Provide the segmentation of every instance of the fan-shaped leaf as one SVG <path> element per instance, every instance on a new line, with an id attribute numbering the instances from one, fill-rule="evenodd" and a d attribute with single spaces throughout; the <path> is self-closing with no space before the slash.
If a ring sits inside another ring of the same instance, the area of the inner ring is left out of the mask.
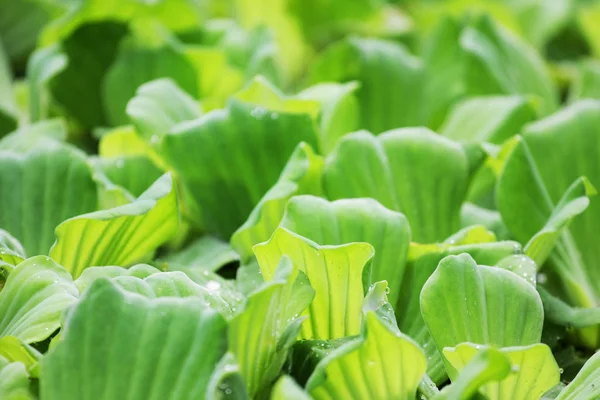
<path id="1" fill-rule="evenodd" d="M 150 299 L 122 290 L 106 279 L 100 279 L 92 284 L 75 308 L 69 313 L 59 341 L 42 360 L 40 385 L 42 397 L 46 399 L 79 400 L 95 399 L 102 397 L 130 400 L 158 398 L 181 399 L 204 398 L 213 371 L 226 349 L 226 324 L 219 314 L 205 307 L 200 299 L 190 298 L 168 298 Z"/>
<path id="2" fill-rule="evenodd" d="M 337 246 L 320 246 L 283 228 L 278 228 L 268 242 L 255 246 L 254 250 L 265 281 L 270 281 L 275 275 L 275 271 L 281 257 L 285 254 L 299 270 L 305 273 L 316 293 L 315 297 L 308 310 L 308 320 L 303 324 L 301 337 L 311 339 L 334 339 L 350 335 L 357 335 L 360 331 L 360 319 L 364 288 L 370 284 L 370 262 L 374 252 L 373 247 L 366 243 L 354 243 Z"/>

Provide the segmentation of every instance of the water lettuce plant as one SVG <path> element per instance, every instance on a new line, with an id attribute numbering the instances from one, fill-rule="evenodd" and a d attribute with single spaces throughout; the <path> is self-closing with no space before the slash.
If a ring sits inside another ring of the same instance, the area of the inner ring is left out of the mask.
<path id="1" fill-rule="evenodd" d="M 600 224 L 600 93 L 600 0 L 0 0 L 0 400 L 249 400 L 253 399 L 404 400 L 592 400 L 600 398 Z"/>

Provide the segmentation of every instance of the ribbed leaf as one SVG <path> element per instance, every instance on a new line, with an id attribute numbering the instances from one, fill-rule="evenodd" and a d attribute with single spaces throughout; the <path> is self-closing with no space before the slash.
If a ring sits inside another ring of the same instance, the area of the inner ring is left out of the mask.
<path id="1" fill-rule="evenodd" d="M 321 176 L 324 159 L 313 152 L 310 146 L 303 142 L 297 146 L 283 170 L 279 179 L 275 184 L 263 197 L 255 207 L 246 221 L 231 237 L 231 244 L 241 256 L 242 260 L 247 263 L 253 258 L 252 246 L 268 240 L 280 222 L 284 214 L 286 205 L 289 199 L 296 195 L 305 194 L 311 194 L 318 195 L 322 194 Z"/>
<path id="2" fill-rule="evenodd" d="M 293 266 L 289 258 L 283 257 L 273 279 L 267 282 L 249 296 L 245 308 L 230 321 L 228 335 L 229 350 L 234 354 L 246 383 L 249 395 L 255 398 L 268 388 L 277 377 L 285 360 L 288 350 L 298 335 L 304 318 L 299 316 L 311 302 L 315 293 L 303 273 L 299 273 L 297 267 Z"/>
<path id="3" fill-rule="evenodd" d="M 185 272 L 191 269 L 200 271 L 204 270 L 213 272 L 228 264 L 239 260 L 240 256 L 233 249 L 229 244 L 211 236 L 203 236 L 178 252 L 172 253 L 161 260 L 167 263 L 170 269 L 181 270 Z"/>
<path id="4" fill-rule="evenodd" d="M 273 388 L 271 396 L 271 400 L 311 400 L 311 398 L 293 379 L 286 375 L 284 375 L 277 381 Z"/>
<path id="5" fill-rule="evenodd" d="M 316 293 L 313 301 L 308 309 L 308 320 L 303 323 L 301 337 L 309 339 L 334 339 L 360 333 L 361 306 L 364 295 L 364 287 L 370 285 L 370 261 L 374 253 L 373 247 L 366 243 L 354 243 L 337 246 L 322 246 L 282 228 L 278 228 L 268 242 L 255 246 L 254 250 L 264 278 L 267 282 L 273 279 L 280 258 L 285 254 L 299 270 L 305 273 Z"/>
<path id="6" fill-rule="evenodd" d="M 70 275 L 65 269 L 47 257 L 43 256 L 38 256 L 26 260 L 21 263 L 10 273 L 3 289 L 0 293 L 0 337 L 13 336 L 27 344 L 42 341 L 54 333 L 60 326 L 60 319 L 63 311 L 70 307 L 76 300 L 78 293 Z"/>
<path id="7" fill-rule="evenodd" d="M 325 50 L 311 66 L 308 80 L 312 84 L 323 82 L 340 82 L 357 81 L 360 85 L 356 92 L 359 105 L 359 126 L 377 134 L 398 127 L 423 125 L 421 95 L 424 76 L 421 61 L 409 53 L 403 45 L 380 40 L 352 37 L 335 43 Z"/>
<path id="8" fill-rule="evenodd" d="M 354 242 L 367 242 L 373 246 L 375 253 L 372 264 L 371 278 L 372 282 L 387 281 L 390 289 L 389 300 L 391 304 L 396 304 L 400 291 L 400 287 L 404 274 L 410 239 L 410 228 L 406 219 L 402 214 L 387 209 L 373 199 L 355 199 L 339 200 L 332 202 L 312 196 L 296 196 L 288 202 L 285 215 L 281 223 L 282 227 L 309 239 L 321 245 L 341 245 Z"/>
<path id="9" fill-rule="evenodd" d="M 3 48 L 1 40 L 0 42 L 0 137 L 16 129 L 17 125 L 16 107 L 12 87 L 12 74 L 8 59 Z"/>
<path id="10" fill-rule="evenodd" d="M 168 78 L 162 78 L 144 84 L 137 89 L 136 96 L 128 102 L 126 112 L 136 129 L 147 141 L 156 142 L 166 134 L 178 123 L 198 118 L 201 114 L 200 105 L 188 94 L 179 88 L 173 80 Z"/>
<path id="11" fill-rule="evenodd" d="M 436 270 L 423 287 L 421 294 L 421 313 L 439 352 L 446 347 L 452 347 L 464 342 L 504 347 L 529 345 L 540 342 L 543 320 L 543 308 L 541 300 L 534 288 L 522 278 L 509 271 L 499 268 L 477 265 L 471 256 L 464 254 L 457 256 L 448 256 L 442 260 Z M 451 367 L 448 372 L 451 378 L 457 375 Z"/>
<path id="12" fill-rule="evenodd" d="M 213 370 L 226 350 L 226 324 L 220 315 L 204 306 L 201 300 L 193 298 L 180 299 L 176 298 L 149 299 L 120 289 L 108 280 L 100 279 L 92 284 L 75 308 L 69 313 L 59 341 L 41 361 L 40 393 L 44 399 L 81 400 L 104 398 L 118 398 L 126 400 L 167 399 L 195 399 L 204 397 Z"/>
<path id="13" fill-rule="evenodd" d="M 25 259 L 26 255 L 25 251 L 19 241 L 17 240 L 4 230 L 0 229 L 0 262 L 8 263 L 15 266 Z"/>
<path id="14" fill-rule="evenodd" d="M 0 226 L 20 241 L 28 255 L 47 254 L 54 239 L 54 230 L 62 221 L 79 214 L 96 210 L 96 185 L 92 178 L 92 173 L 82 152 L 53 141 L 43 141 L 37 140 L 34 148 L 22 154 L 11 151 L 0 150 Z"/>
<path id="15" fill-rule="evenodd" d="M 410 339 L 401 333 L 393 331 L 376 316 L 374 312 L 368 312 L 366 316 L 365 331 L 362 337 L 346 344 L 334 351 L 319 364 L 307 384 L 307 390 L 313 399 L 391 399 L 410 400 L 415 397 L 418 384 L 426 368 L 426 359 L 421 349 Z"/>
<path id="16" fill-rule="evenodd" d="M 596 353 L 588 360 L 572 382 L 556 397 L 556 400 L 584 400 L 596 398 L 600 395 L 600 353 Z"/>
<path id="17" fill-rule="evenodd" d="M 128 123 L 126 108 L 129 101 L 134 97 L 139 86 L 147 82 L 160 78 L 170 78 L 181 88 L 192 96 L 197 96 L 197 76 L 193 65 L 177 47 L 166 45 L 161 47 L 153 48 L 141 44 L 141 39 L 132 37 L 122 43 L 115 61 L 106 73 L 102 89 L 104 110 L 111 125 L 120 125 Z"/>
<path id="18" fill-rule="evenodd" d="M 163 139 L 163 154 L 181 178 L 194 203 L 201 211 L 206 230 L 226 239 L 245 221 L 252 209 L 275 182 L 296 146 L 303 141 L 314 147 L 317 139 L 310 115 L 273 112 L 261 107 L 255 107 L 232 100 L 226 109 L 213 111 L 196 120 L 181 125 Z"/>
<path id="19" fill-rule="evenodd" d="M 66 267 L 74 277 L 78 277 L 84 269 L 91 266 L 114 265 L 126 266 L 142 258 L 168 240 L 176 233 L 179 222 L 176 193 L 170 174 L 165 174 L 137 199 L 132 203 L 112 209 L 99 211 L 71 218 L 56 227 L 56 241 L 50 252 L 50 256 Z"/>
<path id="20" fill-rule="evenodd" d="M 548 390 L 560 382 L 560 374 L 558 366 L 550 349 L 547 345 L 541 343 L 523 347 L 507 347 L 498 350 L 508 358 L 512 370 L 506 377 L 495 382 L 485 383 L 478 390 L 490 400 L 521 400 L 538 399 Z M 455 347 L 444 349 L 444 355 L 456 370 L 460 373 L 481 350 L 481 346 L 468 343 L 462 343 Z"/>
<path id="21" fill-rule="evenodd" d="M 511 370 L 511 363 L 508 357 L 499 350 L 492 348 L 482 348 L 481 351 L 477 352 L 464 366 L 458 375 L 451 384 L 443 388 L 441 392 L 432 399 L 437 400 L 445 400 L 468 399 L 472 398 L 477 392 L 479 388 L 493 381 L 500 381 L 510 374 Z"/>
<path id="22" fill-rule="evenodd" d="M 487 96 L 469 98 L 459 103 L 452 109 L 440 130 L 440 134 L 457 141 L 468 142 L 486 142 L 500 144 L 520 131 L 523 125 L 536 119 L 536 112 L 532 101 L 520 96 Z"/>
<path id="23" fill-rule="evenodd" d="M 521 251 L 520 246 L 515 242 L 495 242 L 483 232 L 477 233 L 475 229 L 467 230 L 464 238 L 460 239 L 454 236 L 454 243 L 447 242 L 433 245 L 412 246 L 401 287 L 399 291 L 400 297 L 394 306 L 399 327 L 402 332 L 408 335 L 419 343 L 425 351 L 428 361 L 428 374 L 435 382 L 440 383 L 444 381 L 446 374 L 442 360 L 428 329 L 421 315 L 420 303 L 420 297 L 422 289 L 429 277 L 433 274 L 441 260 L 450 255 L 456 255 L 464 253 L 470 254 L 479 264 L 488 265 L 495 265 L 505 258 Z"/>
<path id="24" fill-rule="evenodd" d="M 0 356 L 0 398 L 8 400 L 32 400 L 36 398 L 33 395 L 29 390 L 30 383 L 29 379 L 29 375 L 24 364 L 17 362 L 10 362 Z"/>
<path id="25" fill-rule="evenodd" d="M 600 101 L 585 100 L 576 103 L 549 117 L 528 126 L 507 159 L 506 164 L 499 181 L 497 193 L 497 205 L 504 221 L 514 236 L 522 242 L 527 242 L 541 230 L 543 235 L 547 225 L 551 228 L 550 239 L 556 240 L 558 228 L 564 226 L 569 219 L 581 212 L 589 201 L 587 210 L 572 220 L 568 230 L 564 229 L 547 263 L 550 270 L 557 278 L 556 282 L 551 282 L 571 305 L 579 307 L 592 307 L 600 305 L 600 276 L 596 267 L 600 254 L 594 239 L 600 232 L 596 222 L 600 217 L 600 201 L 594 198 L 588 200 L 587 195 L 591 193 L 590 185 L 600 185 L 600 170 L 596 162 L 600 145 Z M 595 348 L 599 337 L 593 330 L 580 337 L 589 348 Z M 582 176 L 586 176 L 590 181 L 581 180 L 572 183 Z M 530 251 L 536 250 L 535 242 L 530 244 Z"/>
<path id="26" fill-rule="evenodd" d="M 458 230 L 460 223 L 460 208 L 466 193 L 468 174 L 467 156 L 459 145 L 424 128 L 407 128 L 390 131 L 376 137 L 364 132 L 358 132 L 343 137 L 334 151 L 327 157 L 323 178 L 327 196 L 332 199 L 364 197 L 372 197 L 389 209 L 404 213 L 409 220 L 414 240 L 421 243 L 431 243 L 443 240 Z"/>

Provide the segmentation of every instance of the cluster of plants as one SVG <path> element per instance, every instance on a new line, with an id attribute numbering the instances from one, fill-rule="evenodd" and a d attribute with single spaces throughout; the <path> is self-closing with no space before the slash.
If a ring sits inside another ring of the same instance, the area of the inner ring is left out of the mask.
<path id="1" fill-rule="evenodd" d="M 600 173 L 600 0 L 0 0 L 0 400 L 358 399 L 400 399 L 589 400 L 600 397 L 600 284 L 600 201 L 594 197 Z"/>

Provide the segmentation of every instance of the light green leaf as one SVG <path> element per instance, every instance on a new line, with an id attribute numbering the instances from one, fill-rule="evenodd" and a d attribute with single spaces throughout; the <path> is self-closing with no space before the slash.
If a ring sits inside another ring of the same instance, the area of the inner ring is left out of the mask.
<path id="1" fill-rule="evenodd" d="M 437 383 L 441 383 L 445 380 L 446 374 L 440 353 L 438 351 L 421 314 L 420 297 L 422 289 L 429 277 L 433 274 L 441 260 L 450 255 L 456 255 L 464 253 L 470 254 L 478 264 L 489 265 L 495 265 L 505 258 L 515 254 L 521 253 L 521 247 L 515 242 L 494 242 L 488 233 L 477 228 L 472 228 L 464 231 L 459 235 L 453 235 L 454 244 L 444 243 L 421 245 L 412 245 L 409 254 L 409 258 L 398 301 L 394 306 L 399 327 L 403 333 L 407 334 L 421 345 L 428 357 L 428 375 Z"/>
<path id="2" fill-rule="evenodd" d="M 234 357 L 231 353 L 227 353 L 220 361 L 217 365 L 211 377 L 207 391 L 206 400 L 218 400 L 222 399 L 235 400 L 248 400 L 249 398 L 246 390 L 246 386 Z"/>
<path id="3" fill-rule="evenodd" d="M 38 256 L 26 260 L 21 263 L 10 273 L 3 289 L 0 293 L 0 337 L 13 336 L 27 344 L 42 341 L 54 333 L 60 326 L 60 319 L 63 312 L 75 302 L 78 294 L 71 277 L 65 269 L 47 257 L 43 256 Z"/>
<path id="4" fill-rule="evenodd" d="M 461 48 L 466 54 L 466 71 L 465 76 L 468 92 L 473 95 L 494 94 L 525 94 L 539 97 L 541 114 L 546 115 L 556 110 L 558 106 L 558 97 L 555 88 L 543 61 L 537 52 L 516 36 L 497 24 L 490 17 L 480 17 L 463 30 L 460 39 Z M 516 69 L 519 73 L 515 74 Z"/>
<path id="5" fill-rule="evenodd" d="M 478 390 L 490 400 L 521 400 L 538 399 L 548 390 L 560 382 L 559 369 L 550 349 L 547 345 L 540 343 L 522 347 L 507 347 L 498 350 L 509 359 L 511 373 L 496 382 L 485 383 Z M 460 372 L 467 367 L 469 363 L 481 350 L 481 346 L 468 343 L 462 343 L 455 347 L 444 349 L 444 355 L 456 370 Z"/>
<path id="6" fill-rule="evenodd" d="M 562 230 L 569 224 L 572 219 L 586 210 L 590 202 L 589 197 L 597 195 L 596 189 L 591 184 L 587 178 L 583 177 L 576 180 L 567 190 L 556 206 L 543 228 L 531 238 L 525 247 L 525 253 L 533 259 L 538 265 L 542 265 L 551 253 L 560 237 Z"/>
<path id="7" fill-rule="evenodd" d="M 307 390 L 313 399 L 392 399 L 411 400 L 415 398 L 417 387 L 426 367 L 426 359 L 421 349 L 408 337 L 398 332 L 391 331 L 388 326 L 380 321 L 373 311 L 366 313 L 365 332 L 361 338 L 343 345 L 328 356 L 319 364 L 306 386 Z"/>
<path id="8" fill-rule="evenodd" d="M 9 62 L 0 40 L 0 137 L 16 129 L 17 125 L 17 111 L 12 86 L 12 73 Z"/>
<path id="9" fill-rule="evenodd" d="M 555 231 L 584 209 L 589 200 L 587 210 L 573 219 L 568 228 L 563 230 L 546 264 L 546 268 L 557 277 L 554 285 L 567 302 L 576 307 L 594 307 L 600 305 L 600 277 L 596 267 L 600 254 L 594 239 L 600 232 L 596 222 L 600 217 L 600 202 L 595 198 L 588 200 L 587 195 L 591 194 L 591 185 L 600 185 L 600 170 L 593 160 L 597 160 L 600 137 L 600 102 L 593 100 L 582 100 L 549 117 L 527 126 L 510 154 L 500 177 L 497 190 L 497 206 L 506 225 L 517 240 L 527 242 L 540 231 L 554 242 L 557 235 Z M 596 348 L 598 336 L 593 330 L 582 334 L 580 338 L 589 348 Z M 590 181 L 580 180 L 572 184 L 583 175 Z M 529 251 L 537 250 L 533 245 L 538 243 L 532 242 Z M 550 233 L 546 234 L 541 230 L 550 227 Z M 541 255 L 548 251 L 545 247 Z"/>
<path id="10" fill-rule="evenodd" d="M 122 125 L 128 123 L 126 108 L 129 101 L 134 98 L 139 86 L 147 82 L 160 78 L 170 78 L 181 88 L 192 96 L 196 96 L 198 87 L 196 72 L 193 65 L 178 47 L 166 45 L 155 48 L 150 47 L 140 38 L 129 37 L 121 45 L 115 61 L 106 73 L 103 82 L 102 92 L 104 109 L 109 122 L 113 125 Z"/>
<path id="11" fill-rule="evenodd" d="M 431 277 L 427 280 L 421 292 L 421 313 L 439 352 L 446 347 L 452 347 L 464 342 L 504 347 L 529 345 L 540 342 L 543 320 L 543 308 L 541 300 L 534 288 L 522 278 L 504 269 L 478 265 L 469 254 L 464 254 L 457 256 L 449 256 L 443 259 Z M 456 375 L 451 367 L 448 371 L 451 378 Z"/>
<path id="12" fill-rule="evenodd" d="M 228 264 L 239 260 L 240 256 L 236 252 L 229 244 L 211 236 L 203 236 L 180 251 L 170 254 L 160 260 L 167 263 L 170 269 L 175 269 L 185 271 L 190 269 L 205 270 L 213 272 Z"/>
<path id="13" fill-rule="evenodd" d="M 0 338 L 0 358 L 4 358 L 10 362 L 19 362 L 25 365 L 29 372 L 37 367 L 38 362 L 43 355 L 31 346 L 21 342 L 19 339 L 13 336 L 4 336 Z"/>
<path id="14" fill-rule="evenodd" d="M 20 241 L 28 255 L 47 254 L 54 240 L 54 229 L 64 220 L 79 214 L 95 210 L 97 200 L 96 185 L 92 178 L 92 173 L 83 153 L 75 149 L 52 140 L 35 140 L 35 147 L 22 154 L 0 148 L 0 226 Z"/>
<path id="15" fill-rule="evenodd" d="M 596 398 L 600 395 L 600 353 L 595 353 L 585 364 L 574 379 L 556 398 L 556 400 L 586 400 Z"/>
<path id="16" fill-rule="evenodd" d="M 50 251 L 50 256 L 66 267 L 74 277 L 78 277 L 84 269 L 91 266 L 118 265 L 126 266 L 139 260 L 168 240 L 176 233 L 179 223 L 176 192 L 170 174 L 165 174 L 137 199 L 132 203 L 112 209 L 99 211 L 71 218 L 60 224 L 56 229 L 56 241 Z"/>
<path id="17" fill-rule="evenodd" d="M 376 134 L 398 127 L 423 125 L 423 117 L 421 96 L 424 76 L 422 62 L 409 53 L 402 44 L 373 39 L 351 37 L 335 43 L 325 50 L 310 67 L 308 82 L 312 84 L 323 82 L 344 82 L 357 81 L 360 85 L 356 92 L 359 105 L 359 126 Z"/>
<path id="18" fill-rule="evenodd" d="M 478 143 L 485 142 L 500 144 L 520 131 L 523 125 L 536 119 L 536 112 L 533 102 L 521 96 L 487 96 L 483 97 L 471 97 L 457 104 L 451 111 L 440 129 L 440 134 L 457 141 Z"/>
<path id="19" fill-rule="evenodd" d="M 410 224 L 414 241 L 422 243 L 431 243 L 443 240 L 458 230 L 460 223 L 460 208 L 466 193 L 468 174 L 467 156 L 459 145 L 424 128 L 406 128 L 387 132 L 377 137 L 365 132 L 357 132 L 343 137 L 336 148 L 327 158 L 324 170 L 324 185 L 327 196 L 332 199 L 367 197 L 374 198 L 387 208 L 404 213 Z"/>
<path id="20" fill-rule="evenodd" d="M 350 82 L 342 84 L 323 83 L 312 86 L 304 90 L 298 94 L 298 98 L 319 101 L 321 109 L 319 125 L 320 129 L 320 146 L 322 154 L 328 154 L 335 146 L 340 137 L 349 132 L 355 131 L 359 126 L 359 104 L 355 93 L 359 87 L 358 82 Z"/>
<path id="21" fill-rule="evenodd" d="M 0 398 L 8 400 L 34 400 L 35 398 L 29 389 L 30 385 L 29 376 L 24 364 L 17 362 L 10 362 L 0 356 Z"/>
<path id="22" fill-rule="evenodd" d="M 268 240 L 280 222 L 284 214 L 286 205 L 289 199 L 296 195 L 305 194 L 321 195 L 322 191 L 321 177 L 323 164 L 323 158 L 313 152 L 312 148 L 302 141 L 295 149 L 274 186 L 267 192 L 255 207 L 244 224 L 235 231 L 231 238 L 231 244 L 241 256 L 243 262 L 248 263 L 253 257 L 252 247 L 257 244 Z"/>
<path id="23" fill-rule="evenodd" d="M 42 360 L 40 381 L 41 395 L 44 399 L 77 400 L 95 399 L 101 397 L 131 400 L 156 398 L 185 399 L 204 398 L 212 372 L 226 350 L 226 324 L 219 314 L 205 307 L 200 299 L 190 298 L 183 299 L 173 298 L 148 299 L 142 296 L 124 291 L 106 279 L 100 279 L 92 284 L 76 306 L 68 315 L 60 339 Z"/>
<path id="24" fill-rule="evenodd" d="M 364 296 L 364 288 L 370 285 L 370 261 L 374 253 L 373 247 L 366 243 L 354 243 L 337 246 L 320 246 L 313 242 L 283 228 L 278 228 L 268 242 L 254 246 L 254 251 L 264 278 L 268 282 L 274 278 L 277 265 L 282 256 L 287 255 L 299 270 L 305 273 L 316 293 L 307 313 L 308 319 L 302 326 L 301 338 L 314 339 L 334 339 L 360 333 L 361 306 Z"/>
<path id="25" fill-rule="evenodd" d="M 283 257 L 272 280 L 267 282 L 249 296 L 244 309 L 229 322 L 228 341 L 230 350 L 235 356 L 246 383 L 249 395 L 253 398 L 261 398 L 279 374 L 287 355 L 288 350 L 300 333 L 301 325 L 305 318 L 299 316 L 311 302 L 315 294 L 304 274 L 298 271 L 297 267 L 292 264 L 289 258 Z"/>
<path id="26" fill-rule="evenodd" d="M 88 286 L 90 286 L 95 281 L 101 278 L 114 278 L 120 276 L 127 276 L 136 277 L 140 279 L 143 279 L 149 276 L 160 272 L 161 271 L 147 264 L 140 264 L 127 268 L 113 266 L 91 267 L 84 270 L 80 276 L 74 281 L 75 285 L 80 293 L 83 293 Z"/>
<path id="27" fill-rule="evenodd" d="M 226 109 L 213 111 L 196 120 L 180 125 L 163 139 L 162 151 L 165 157 L 179 175 L 195 206 L 199 208 L 204 218 L 204 227 L 209 231 L 226 240 L 245 221 L 252 209 L 274 184 L 296 146 L 303 141 L 315 147 L 317 138 L 310 115 L 273 112 L 261 107 L 255 107 L 232 99 Z"/>
<path id="28" fill-rule="evenodd" d="M 4 262 L 15 266 L 25 259 L 26 255 L 25 251 L 19 241 L 9 234 L 7 231 L 0 229 L 0 262 Z"/>
<path id="29" fill-rule="evenodd" d="M 584 328 L 600 324 L 600 307 L 588 308 L 584 308 L 572 307 L 560 299 L 554 296 L 542 287 L 537 287 L 538 291 L 543 302 L 545 315 L 546 320 L 555 324 L 571 328 Z"/>
<path id="30" fill-rule="evenodd" d="M 579 65 L 571 87 L 569 93 L 569 101 L 574 102 L 581 99 L 588 98 L 600 99 L 600 63 L 596 60 L 586 60 Z"/>
<path id="31" fill-rule="evenodd" d="M 156 143 L 176 125 L 181 122 L 192 120 L 200 117 L 201 109 L 198 103 L 187 93 L 178 87 L 176 83 L 170 78 L 162 78 L 143 84 L 137 89 L 136 96 L 127 103 L 126 112 L 136 129 L 148 142 Z"/>
<path id="32" fill-rule="evenodd" d="M 286 207 L 286 212 L 280 226 L 309 239 L 321 245 L 341 245 L 354 242 L 365 242 L 371 244 L 376 252 L 372 263 L 371 280 L 375 282 L 386 280 L 391 290 L 388 296 L 390 303 L 396 304 L 400 291 L 399 291 L 404 274 L 410 239 L 410 228 L 406 219 L 402 214 L 387 209 L 373 199 L 345 199 L 332 202 L 313 196 L 296 196 L 289 201 Z"/>
<path id="33" fill-rule="evenodd" d="M 50 92 L 47 86 L 49 81 L 66 67 L 68 60 L 67 56 L 58 45 L 54 45 L 38 49 L 32 54 L 28 62 L 26 73 L 29 91 L 29 113 L 31 122 L 35 122 L 43 120 L 48 117 L 50 105 Z"/>
<path id="34" fill-rule="evenodd" d="M 479 388 L 493 381 L 500 381 L 510 374 L 511 370 L 511 363 L 509 358 L 502 351 L 489 347 L 480 349 L 472 358 L 465 362 L 458 375 L 451 384 L 445 387 L 437 396 L 433 397 L 434 400 L 448 400 L 471 399 L 477 392 Z M 447 348 L 446 350 L 456 350 L 458 348 Z M 466 344 L 462 344 L 458 346 L 463 346 Z"/>
<path id="35" fill-rule="evenodd" d="M 311 400 L 311 398 L 292 378 L 287 375 L 284 375 L 277 381 L 273 387 L 272 393 L 270 399 L 273 400 Z"/>

